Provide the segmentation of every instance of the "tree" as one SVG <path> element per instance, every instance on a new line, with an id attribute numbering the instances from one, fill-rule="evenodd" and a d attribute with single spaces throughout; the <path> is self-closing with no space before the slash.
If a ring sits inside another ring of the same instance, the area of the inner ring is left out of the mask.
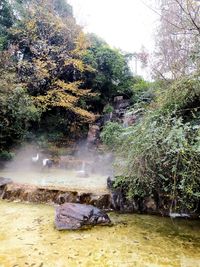
<path id="1" fill-rule="evenodd" d="M 53 0 L 47 1 L 35 0 L 31 1 L 27 0 L 12 0 L 12 7 L 7 1 L 3 0 L 0 7 L 0 26 L 6 29 L 5 33 L 8 40 L 8 46 L 2 46 L 0 69 L 0 91 L 1 109 L 0 113 L 1 121 L 0 127 L 1 139 L 0 149 L 4 149 L 17 142 L 22 140 L 30 130 L 38 132 L 38 130 L 48 131 L 51 126 L 51 132 L 55 131 L 59 131 L 69 136 L 71 132 L 73 121 L 74 131 L 78 132 L 78 129 L 94 119 L 94 115 L 88 111 L 88 107 L 84 104 L 85 100 L 92 97 L 91 91 L 83 86 L 82 76 L 82 72 L 90 68 L 81 60 L 88 46 L 81 28 L 76 23 L 72 13 L 72 7 L 62 0 L 57 1 Z"/>
<path id="2" fill-rule="evenodd" d="M 31 123 L 39 120 L 41 113 L 39 109 L 37 109 L 32 98 L 29 95 L 26 89 L 22 83 L 21 83 L 16 74 L 16 68 L 15 63 L 12 59 L 13 50 L 10 49 L 9 51 L 0 52 L 0 116 L 0 152 L 5 149 L 22 140 L 25 136 L 30 127 Z"/>
<path id="3" fill-rule="evenodd" d="M 103 40 L 91 35 L 87 39 L 81 27 L 77 25 L 70 5 L 64 0 L 10 0 L 11 6 L 4 0 L 5 3 L 4 14 L 9 10 L 10 14 L 15 14 L 12 24 L 4 22 L 8 27 L 7 32 L 9 32 L 8 45 L 3 49 L 2 56 L 6 55 L 7 60 L 1 65 L 2 72 L 1 79 L 5 82 L 1 92 L 2 102 L 2 110 L 6 110 L 3 116 L 6 121 L 12 121 L 15 128 L 19 135 L 12 135 L 12 139 L 19 139 L 21 130 L 22 137 L 27 130 L 35 131 L 35 136 L 46 131 L 53 133 L 58 132 L 63 134 L 65 138 L 78 131 L 82 133 L 84 128 L 96 118 L 93 112 L 102 112 L 104 106 L 111 101 L 116 94 L 121 94 L 127 97 L 132 97 L 132 86 L 134 81 L 128 65 L 129 55 L 122 52 L 116 49 L 111 49 Z M 3 135 L 8 137 L 12 129 L 5 126 L 6 131 Z M 20 105 L 24 105 L 20 114 L 20 107 L 17 101 L 19 101 Z M 31 107 L 33 120 L 31 119 L 29 107 Z M 5 65 L 11 64 L 10 69 Z M 11 109 L 5 108 L 7 104 Z M 24 117 L 27 111 L 27 119 Z M 14 124 L 16 120 L 17 125 Z"/>
<path id="4" fill-rule="evenodd" d="M 91 72 L 85 72 L 85 86 L 91 87 L 93 92 L 97 93 L 96 102 L 101 110 L 98 111 L 102 111 L 103 106 L 109 102 L 112 101 L 113 97 L 119 94 L 125 95 L 127 97 L 131 97 L 131 87 L 133 83 L 133 78 L 132 74 L 128 65 L 129 59 L 129 55 L 121 52 L 120 50 L 110 48 L 103 40 L 93 34 L 88 36 L 90 45 L 84 57 L 84 62 L 92 66 L 95 71 Z"/>
<path id="5" fill-rule="evenodd" d="M 0 4 L 0 51 L 2 51 L 5 47 L 6 49 L 9 34 L 8 31 L 8 30 L 13 24 L 15 19 L 14 16 L 13 11 L 11 7 L 11 6 L 7 0 L 2 0 Z"/>
<path id="6" fill-rule="evenodd" d="M 155 59 L 154 70 L 155 75 L 164 78 L 169 78 L 176 79 L 181 76 L 192 73 L 198 70 L 200 65 L 199 56 L 200 27 L 200 22 L 199 11 L 200 7 L 199 2 L 191 0 L 182 1 L 180 0 L 169 0 L 165 1 L 161 0 L 159 5 L 160 11 L 160 26 L 157 35 L 157 47 L 155 55 Z"/>
<path id="7" fill-rule="evenodd" d="M 88 120 L 93 120 L 92 114 L 78 106 L 80 97 L 89 97 L 89 90 L 85 90 L 81 88 L 82 81 L 80 80 L 81 74 L 87 67 L 80 58 L 85 53 L 86 45 L 83 34 L 80 27 L 75 24 L 75 20 L 71 15 L 71 11 L 65 14 L 60 12 L 63 4 L 64 6 L 64 1 L 39 1 L 35 0 L 30 2 L 25 6 L 26 10 L 26 16 L 21 18 L 15 26 L 11 28 L 13 43 L 16 48 L 16 57 L 18 54 L 18 74 L 22 82 L 25 83 L 29 93 L 33 98 L 36 104 L 45 110 L 57 107 L 62 108 L 79 116 Z M 67 10 L 67 4 L 64 9 Z"/>

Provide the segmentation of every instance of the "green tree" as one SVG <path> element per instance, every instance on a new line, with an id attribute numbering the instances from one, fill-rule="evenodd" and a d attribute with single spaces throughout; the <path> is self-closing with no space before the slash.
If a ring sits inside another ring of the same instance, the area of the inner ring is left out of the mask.
<path id="1" fill-rule="evenodd" d="M 0 152 L 8 148 L 19 141 L 23 140 L 27 132 L 30 128 L 32 122 L 39 120 L 41 111 L 35 107 L 33 99 L 29 95 L 23 84 L 19 80 L 16 74 L 16 70 L 15 63 L 12 59 L 12 50 L 8 51 L 1 52 L 0 63 Z"/>
<path id="2" fill-rule="evenodd" d="M 92 91 L 97 93 L 96 102 L 101 109 L 102 107 L 113 99 L 113 97 L 119 94 L 125 95 L 129 98 L 132 94 L 131 87 L 134 81 L 132 74 L 128 65 L 129 56 L 116 49 L 111 48 L 101 39 L 92 34 L 93 35 L 88 35 L 90 45 L 88 49 L 87 48 L 87 53 L 84 57 L 84 62 L 91 65 L 95 71 L 93 72 L 85 72 L 85 86 L 92 88 Z"/>
<path id="3" fill-rule="evenodd" d="M 13 11 L 11 7 L 11 6 L 7 0 L 2 0 L 0 4 L 0 51 L 1 51 L 6 48 L 9 36 L 9 34 L 8 30 L 13 24 L 15 19 L 14 16 Z"/>

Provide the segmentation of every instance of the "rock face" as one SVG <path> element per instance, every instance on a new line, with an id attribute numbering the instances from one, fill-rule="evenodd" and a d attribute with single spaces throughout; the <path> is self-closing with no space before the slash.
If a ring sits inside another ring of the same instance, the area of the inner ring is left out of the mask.
<path id="1" fill-rule="evenodd" d="M 135 212 L 151 214 L 163 214 L 167 215 L 169 208 L 166 204 L 159 207 L 159 203 L 157 203 L 156 199 L 155 199 L 151 197 L 135 197 L 131 199 L 127 199 L 126 194 L 126 188 L 125 188 L 121 186 L 116 188 L 113 186 L 116 179 L 112 177 L 108 177 L 107 182 L 107 187 L 110 191 L 111 193 L 111 207 L 115 210 L 122 212 Z M 164 208 L 165 206 L 166 210 L 165 212 Z M 170 205 L 170 201 L 168 204 Z"/>
<path id="2" fill-rule="evenodd" d="M 0 187 L 0 198 L 12 201 L 22 201 L 36 203 L 48 203 L 52 204 L 53 203 L 61 205 L 67 202 L 74 203 L 78 203 L 82 204 L 93 205 L 101 209 L 110 209 L 110 196 L 109 192 L 96 193 L 92 193 L 80 192 L 67 189 L 67 188 L 51 186 L 39 186 L 24 184 L 10 183 Z"/>
<path id="3" fill-rule="evenodd" d="M 71 230 L 80 229 L 84 227 L 84 226 L 105 225 L 110 225 L 111 221 L 109 217 L 106 213 L 95 207 L 91 205 L 78 204 L 72 203 L 66 203 L 62 205 L 61 205 L 56 208 L 55 223 L 56 228 L 59 230 Z"/>
<path id="4" fill-rule="evenodd" d="M 0 177 L 0 199 L 2 199 L 4 195 L 5 191 L 5 189 L 7 185 L 12 183 L 12 180 L 8 178 L 6 178 Z"/>
<path id="5" fill-rule="evenodd" d="M 99 141 L 100 133 L 100 127 L 97 125 L 90 125 L 87 138 L 87 144 L 90 146 L 94 145 L 98 145 Z"/>
<path id="6" fill-rule="evenodd" d="M 135 114 L 133 113 L 135 112 L 128 112 L 124 114 L 123 122 L 123 126 L 126 127 L 127 127 L 134 124 L 135 123 L 137 118 Z"/>
<path id="7" fill-rule="evenodd" d="M 121 121 L 123 121 L 123 117 L 126 111 L 130 105 L 130 100 L 128 99 L 124 99 L 124 97 L 122 96 L 116 96 L 114 99 L 114 105 L 113 103 L 114 107 L 113 116 L 112 120 L 115 121 L 123 122 Z"/>

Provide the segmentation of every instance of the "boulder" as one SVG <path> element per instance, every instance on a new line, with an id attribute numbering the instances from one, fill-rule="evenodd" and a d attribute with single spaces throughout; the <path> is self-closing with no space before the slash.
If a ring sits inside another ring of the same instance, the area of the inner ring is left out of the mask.
<path id="1" fill-rule="evenodd" d="M 56 228 L 59 230 L 72 230 L 84 228 L 85 226 L 104 225 L 110 225 L 111 221 L 109 217 L 106 213 L 95 207 L 91 205 L 80 204 L 70 203 L 66 203 L 62 205 L 61 205 L 56 208 L 55 223 Z"/>
<path id="2" fill-rule="evenodd" d="M 146 209 L 146 212 L 150 213 L 154 213 L 154 212 L 156 213 L 158 209 L 157 208 L 157 204 L 155 200 L 156 199 L 151 198 L 153 197 L 148 197 L 146 198 L 145 199 L 143 204 L 145 211 Z"/>
<path id="3" fill-rule="evenodd" d="M 134 111 L 132 112 L 126 112 L 124 115 L 123 122 L 123 126 L 126 127 L 127 127 L 134 124 L 136 122 L 137 118 L 137 117 L 134 112 Z"/>

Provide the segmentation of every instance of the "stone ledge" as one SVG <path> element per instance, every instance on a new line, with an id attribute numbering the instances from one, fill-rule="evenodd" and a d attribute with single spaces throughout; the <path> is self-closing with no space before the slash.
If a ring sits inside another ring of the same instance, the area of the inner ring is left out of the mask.
<path id="1" fill-rule="evenodd" d="M 102 209 L 110 209 L 111 204 L 110 195 L 109 193 L 101 193 L 85 192 L 73 190 L 70 190 L 64 187 L 48 186 L 39 186 L 27 184 L 11 183 L 0 186 L 0 198 L 3 199 L 13 201 L 31 202 L 34 203 L 50 203 L 61 204 L 69 202 L 73 203 L 90 204 Z"/>

